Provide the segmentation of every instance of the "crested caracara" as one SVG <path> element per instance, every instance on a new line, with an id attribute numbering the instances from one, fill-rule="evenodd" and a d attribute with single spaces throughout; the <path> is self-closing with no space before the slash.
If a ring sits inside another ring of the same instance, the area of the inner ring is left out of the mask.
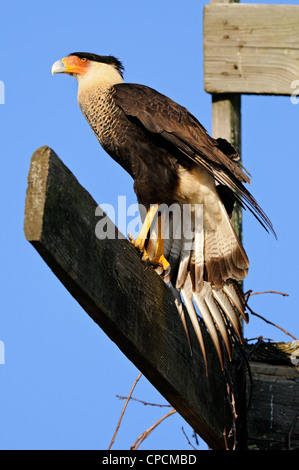
<path id="1" fill-rule="evenodd" d="M 235 232 L 230 219 L 234 203 L 236 202 L 249 209 L 266 229 L 274 232 L 271 222 L 244 185 L 250 182 L 248 172 L 241 166 L 237 152 L 226 140 L 211 138 L 198 120 L 185 108 L 151 88 L 139 84 L 123 83 L 123 66 L 119 60 L 111 56 L 100 56 L 95 54 L 76 52 L 54 63 L 52 67 L 52 73 L 65 73 L 74 76 L 78 82 L 78 103 L 84 115 L 105 151 L 132 176 L 138 201 L 147 210 L 139 237 L 131 241 L 170 286 L 187 333 L 187 326 L 181 301 L 184 302 L 201 347 L 205 363 L 207 365 L 206 353 L 196 307 L 215 345 L 222 369 L 224 365 L 223 344 L 231 359 L 231 336 L 229 332 L 231 325 L 238 339 L 242 341 L 239 314 L 248 322 L 243 294 L 238 283 L 247 276 L 249 264 L 247 256 Z M 184 207 L 189 207 L 188 225 L 190 230 L 185 230 Z M 166 207 L 179 207 L 178 216 L 170 210 L 165 218 Z M 165 230 L 167 224 L 167 237 Z"/>

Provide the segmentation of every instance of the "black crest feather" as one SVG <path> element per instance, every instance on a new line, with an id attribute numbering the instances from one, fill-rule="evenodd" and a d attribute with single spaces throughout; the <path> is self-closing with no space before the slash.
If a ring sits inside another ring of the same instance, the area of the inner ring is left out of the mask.
<path id="1" fill-rule="evenodd" d="M 77 56 L 80 58 L 85 58 L 92 61 L 95 61 L 107 64 L 112 65 L 118 70 L 121 75 L 122 77 L 123 75 L 124 68 L 122 64 L 118 59 L 113 56 L 109 55 L 110 56 L 103 56 L 92 53 L 84 52 L 74 52 L 69 54 L 69 56 Z"/>

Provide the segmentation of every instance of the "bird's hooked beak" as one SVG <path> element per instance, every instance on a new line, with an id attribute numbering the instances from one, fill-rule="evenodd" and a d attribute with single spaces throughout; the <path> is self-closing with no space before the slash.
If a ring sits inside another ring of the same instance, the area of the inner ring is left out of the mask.
<path id="1" fill-rule="evenodd" d="M 60 60 L 57 60 L 53 65 L 51 70 L 52 74 L 52 75 L 56 73 L 65 73 L 69 74 L 82 75 L 86 73 L 87 69 L 88 62 L 85 58 L 84 60 L 76 56 L 68 56 Z"/>
<path id="2" fill-rule="evenodd" d="M 57 60 L 52 66 L 51 73 L 52 71 L 52 75 L 56 73 L 66 73 L 66 67 L 62 60 Z"/>

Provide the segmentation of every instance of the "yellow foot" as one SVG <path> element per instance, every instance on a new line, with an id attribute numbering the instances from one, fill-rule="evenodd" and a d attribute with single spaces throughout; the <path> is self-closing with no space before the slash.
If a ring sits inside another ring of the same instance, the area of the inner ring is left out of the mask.
<path id="1" fill-rule="evenodd" d="M 128 237 L 131 243 L 142 255 L 142 259 L 143 261 L 147 261 L 152 265 L 155 267 L 161 266 L 165 272 L 166 271 L 168 270 L 170 266 L 169 262 L 166 259 L 162 253 L 162 255 L 157 252 L 156 253 L 153 258 L 150 258 L 144 246 L 145 245 L 145 241 L 144 240 L 139 238 L 139 236 L 135 241 L 131 234 L 128 234 Z"/>
<path id="2" fill-rule="evenodd" d="M 140 239 L 139 237 L 135 240 L 131 234 L 129 232 L 128 236 L 130 243 L 142 253 L 145 251 L 144 244 L 145 246 L 145 239 Z"/>
<path id="3" fill-rule="evenodd" d="M 142 255 L 142 260 L 145 261 L 149 260 L 149 257 L 145 249 L 145 241 L 144 239 L 140 239 L 139 237 L 135 240 L 131 234 L 129 232 L 128 237 L 130 242 Z"/>
<path id="4" fill-rule="evenodd" d="M 137 237 L 135 241 L 132 234 L 128 233 L 128 237 L 133 246 L 135 246 L 140 253 L 146 253 L 146 251 L 144 247 L 145 243 L 145 239 L 143 238 Z"/>
<path id="5" fill-rule="evenodd" d="M 150 263 L 155 267 L 160 266 L 162 267 L 164 271 L 166 271 L 170 268 L 170 264 L 169 263 L 164 256 L 165 255 L 161 255 L 159 256 L 155 255 L 154 258 L 149 259 Z"/>

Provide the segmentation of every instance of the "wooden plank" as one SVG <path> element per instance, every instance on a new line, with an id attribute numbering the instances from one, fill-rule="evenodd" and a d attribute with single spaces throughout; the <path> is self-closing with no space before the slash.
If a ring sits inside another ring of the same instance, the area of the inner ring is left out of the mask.
<path id="1" fill-rule="evenodd" d="M 136 250 L 118 231 L 110 220 L 108 238 L 100 240 L 95 236 L 95 227 L 100 218 L 95 216 L 97 204 L 49 147 L 42 147 L 36 151 L 32 157 L 28 180 L 24 227 L 26 237 L 73 296 L 91 317 L 194 429 L 213 449 L 224 449 L 223 429 L 231 429 L 231 414 L 228 408 L 226 384 L 210 339 L 204 332 L 208 352 L 209 374 L 206 378 L 205 367 L 192 328 L 190 332 L 194 353 L 191 357 L 188 343 L 170 290 L 160 278 L 146 263 L 142 262 Z"/>
<path id="2" fill-rule="evenodd" d="M 247 414 L 248 446 L 248 450 L 287 450 L 299 447 L 299 372 L 296 367 L 255 362 L 250 362 L 253 385 L 248 378 L 247 385 L 247 396 L 250 401 L 249 409 Z"/>
<path id="3" fill-rule="evenodd" d="M 206 5 L 204 11 L 204 89 L 210 93 L 233 93 L 290 95 L 295 91 L 291 84 L 299 77 L 299 5 L 266 5 L 258 4 L 250 5 L 229 3 L 231 4 L 214 4 Z"/>

